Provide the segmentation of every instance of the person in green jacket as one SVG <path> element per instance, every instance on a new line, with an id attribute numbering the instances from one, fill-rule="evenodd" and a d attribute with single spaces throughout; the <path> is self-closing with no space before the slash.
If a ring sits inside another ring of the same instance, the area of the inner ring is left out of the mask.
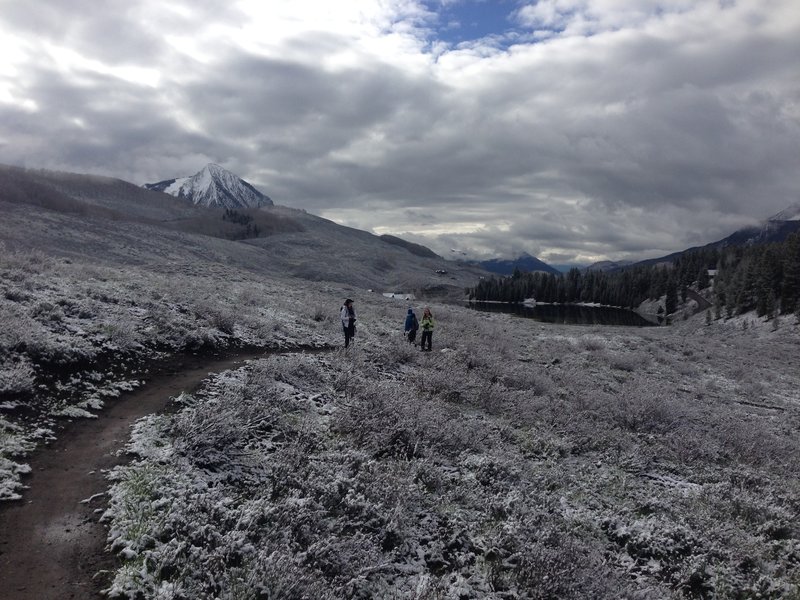
<path id="1" fill-rule="evenodd" d="M 431 351 L 432 347 L 432 336 L 434 325 L 434 320 L 431 311 L 429 307 L 425 307 L 420 325 L 422 330 L 421 347 L 422 351 Z M 425 347 L 427 342 L 427 348 Z"/>

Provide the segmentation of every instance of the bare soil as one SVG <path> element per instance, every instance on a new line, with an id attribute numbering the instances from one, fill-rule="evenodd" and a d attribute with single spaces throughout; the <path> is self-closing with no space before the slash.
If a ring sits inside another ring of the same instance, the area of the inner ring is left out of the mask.
<path id="1" fill-rule="evenodd" d="M 85 419 L 68 423 L 55 442 L 37 451 L 29 460 L 32 471 L 25 482 L 29 486 L 20 501 L 0 504 L 0 596 L 4 600 L 54 600 L 99 598 L 103 589 L 107 588 L 117 563 L 115 557 L 106 550 L 107 528 L 99 521 L 106 504 L 104 493 L 108 486 L 105 476 L 106 471 L 126 461 L 126 457 L 118 453 L 129 439 L 129 427 L 142 416 L 167 409 L 172 397 L 183 391 L 193 391 L 209 373 L 230 369 L 245 360 L 265 355 L 264 350 L 205 356 L 180 356 L 158 365 L 145 385 L 109 403 L 96 419 Z"/>

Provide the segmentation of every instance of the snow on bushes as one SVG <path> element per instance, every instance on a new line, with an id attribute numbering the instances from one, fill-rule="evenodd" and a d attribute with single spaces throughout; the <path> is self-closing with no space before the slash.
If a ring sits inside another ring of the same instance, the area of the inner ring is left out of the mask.
<path id="1" fill-rule="evenodd" d="M 48 257 L 36 252 L 13 252 L 0 245 L 0 382 L 0 414 L 20 429 L 15 435 L 28 441 L 22 449 L 4 445 L 0 437 L 0 458 L 23 457 L 37 444 L 36 429 L 58 429 L 58 420 L 91 417 L 110 399 L 139 384 L 152 362 L 169 354 L 187 352 L 217 352 L 221 349 L 246 346 L 259 347 L 324 346 L 338 341 L 338 332 L 324 322 L 296 314 L 296 307 L 306 301 L 320 303 L 317 290 L 287 287 L 281 282 L 264 281 L 252 274 L 234 272 L 224 286 L 216 274 L 161 273 L 131 266 L 122 271 L 100 265 Z M 6 467 L 0 474 L 2 489 L 17 489 L 22 468 Z M 334 304 L 330 314 L 338 312 Z"/>
<path id="2" fill-rule="evenodd" d="M 115 472 L 110 509 L 111 543 L 125 560 L 110 590 L 112 597 L 274 598 L 786 598 L 799 593 L 800 557 L 797 404 L 782 402 L 783 385 L 797 384 L 797 373 L 773 361 L 767 351 L 753 355 L 752 340 L 741 335 L 721 342 L 712 327 L 696 338 L 690 323 L 681 330 L 638 331 L 531 327 L 501 318 L 442 308 L 434 343 L 441 351 L 421 354 L 392 332 L 393 312 L 361 305 L 360 320 L 375 318 L 352 350 L 328 355 L 275 356 L 215 378 L 195 396 L 183 398 L 180 413 L 141 421 L 130 448 L 140 460 Z M 754 407 L 752 385 L 709 388 L 704 377 L 716 371 L 717 361 L 725 361 L 724 376 L 741 383 L 777 368 L 781 374 L 758 392 L 770 410 Z M 494 354 L 492 340 L 504 335 L 503 349 Z M 792 337 L 765 343 L 794 346 Z M 735 361 L 749 366 L 736 373 Z"/>

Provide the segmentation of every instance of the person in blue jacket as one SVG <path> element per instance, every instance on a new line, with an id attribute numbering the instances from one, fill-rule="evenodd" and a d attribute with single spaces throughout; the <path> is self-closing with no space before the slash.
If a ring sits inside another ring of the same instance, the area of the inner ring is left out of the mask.
<path id="1" fill-rule="evenodd" d="M 418 321 L 416 316 L 411 307 L 409 306 L 407 315 L 405 320 L 404 331 L 406 335 L 408 342 L 416 345 L 415 340 L 417 331 L 419 327 Z"/>

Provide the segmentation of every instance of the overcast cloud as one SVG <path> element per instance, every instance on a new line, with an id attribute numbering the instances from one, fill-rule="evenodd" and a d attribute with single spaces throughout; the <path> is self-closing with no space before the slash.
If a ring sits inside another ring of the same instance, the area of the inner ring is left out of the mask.
<path id="1" fill-rule="evenodd" d="M 419 241 L 444 254 L 452 247 L 475 255 L 510 256 L 526 251 L 552 263 L 651 257 L 720 239 L 742 225 L 763 219 L 800 200 L 800 11 L 796 0 L 553 0 L 486 3 L 507 26 L 464 43 L 467 25 L 454 18 L 464 0 L 250 1 L 174 0 L 39 0 L 32 2 L 0 1 L 0 163 L 116 176 L 139 184 L 193 174 L 208 162 L 219 163 L 257 186 L 280 204 L 301 208 L 348 225 Z M 461 28 L 459 42 L 447 34 Z"/>

